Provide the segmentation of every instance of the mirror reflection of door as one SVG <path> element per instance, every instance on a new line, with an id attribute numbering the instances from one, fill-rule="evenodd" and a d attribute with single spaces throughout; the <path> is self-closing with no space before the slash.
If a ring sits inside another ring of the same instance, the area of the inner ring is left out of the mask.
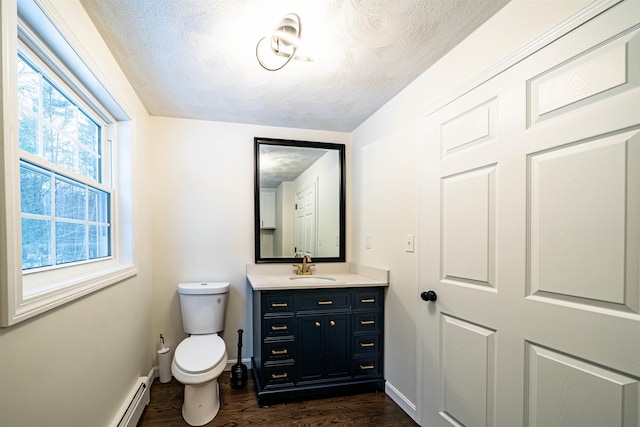
<path id="1" fill-rule="evenodd" d="M 295 232 L 296 240 L 296 244 L 295 253 L 302 256 L 306 255 L 315 256 L 316 250 L 316 184 L 314 183 L 296 193 L 296 202 L 295 206 L 296 218 L 296 228 Z"/>

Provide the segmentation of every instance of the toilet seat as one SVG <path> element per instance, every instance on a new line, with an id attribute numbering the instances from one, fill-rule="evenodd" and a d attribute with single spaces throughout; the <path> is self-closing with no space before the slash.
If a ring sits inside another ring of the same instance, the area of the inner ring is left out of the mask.
<path id="1" fill-rule="evenodd" d="M 195 375 L 204 373 L 212 369 L 224 359 L 226 359 L 226 347 L 224 342 L 220 336 L 216 334 L 208 334 L 204 335 L 192 335 L 181 342 L 176 349 L 174 357 L 174 364 L 185 374 Z"/>

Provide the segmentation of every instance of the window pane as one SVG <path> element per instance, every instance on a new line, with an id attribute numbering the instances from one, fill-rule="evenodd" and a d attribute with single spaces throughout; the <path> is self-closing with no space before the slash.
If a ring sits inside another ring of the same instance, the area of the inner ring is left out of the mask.
<path id="1" fill-rule="evenodd" d="M 45 159 L 55 164 L 63 167 L 71 171 L 75 171 L 75 142 L 56 130 L 48 126 L 43 126 L 43 155 Z"/>
<path id="2" fill-rule="evenodd" d="M 51 175 L 48 173 L 40 172 L 24 166 L 20 166 L 21 212 L 25 213 L 45 215 L 51 215 Z"/>
<path id="3" fill-rule="evenodd" d="M 88 204 L 87 203 L 88 210 L 88 220 L 93 222 L 97 222 L 97 213 L 98 195 L 96 190 L 90 188 L 87 195 L 88 199 L 87 198 Z"/>
<path id="4" fill-rule="evenodd" d="M 86 225 L 84 224 L 61 222 L 56 222 L 55 226 L 56 232 L 56 264 L 61 264 L 83 260 L 87 259 L 85 243 L 86 231 Z"/>
<path id="5" fill-rule="evenodd" d="M 37 219 L 23 218 L 21 222 L 22 226 L 22 260 L 23 270 L 28 269 L 52 265 L 51 244 L 51 221 Z"/>
<path id="6" fill-rule="evenodd" d="M 18 57 L 18 104 L 21 111 L 36 113 L 38 112 L 40 87 L 40 74 L 22 60 L 22 58 Z"/>
<path id="7" fill-rule="evenodd" d="M 89 149 L 96 153 L 98 152 L 99 126 L 92 120 L 88 117 L 80 110 L 78 117 L 78 122 L 79 136 L 80 142 L 86 146 Z"/>
<path id="8" fill-rule="evenodd" d="M 33 154 L 38 154 L 38 126 L 36 118 L 25 114 L 22 108 L 19 112 L 19 148 Z"/>
<path id="9" fill-rule="evenodd" d="M 93 225 L 89 227 L 89 259 L 93 259 L 110 256 L 110 247 L 109 243 L 110 239 L 109 232 L 109 227 L 105 226 L 97 226 Z"/>
<path id="10" fill-rule="evenodd" d="M 60 92 L 46 80 L 43 83 L 43 115 L 45 119 L 49 121 L 51 125 L 54 129 L 59 130 L 73 137 L 77 136 L 77 107 L 72 103 Z"/>
<path id="11" fill-rule="evenodd" d="M 82 220 L 86 220 L 86 191 L 84 186 L 74 184 L 66 180 L 60 178 L 56 178 L 55 183 L 55 206 L 56 217 Z"/>
<path id="12" fill-rule="evenodd" d="M 89 188 L 88 195 L 88 220 L 94 222 L 109 223 L 109 194 L 103 191 L 93 188 Z"/>
<path id="13" fill-rule="evenodd" d="M 84 176 L 95 180 L 99 182 L 98 171 L 98 160 L 96 155 L 92 152 L 90 152 L 82 147 L 80 147 L 79 152 L 79 173 Z"/>

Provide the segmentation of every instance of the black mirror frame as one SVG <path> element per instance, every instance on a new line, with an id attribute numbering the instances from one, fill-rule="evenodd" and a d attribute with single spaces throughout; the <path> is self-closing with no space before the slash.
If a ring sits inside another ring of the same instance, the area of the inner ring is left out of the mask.
<path id="1" fill-rule="evenodd" d="M 321 142 L 254 137 L 254 227 L 255 263 L 292 263 L 301 262 L 301 258 L 290 257 L 288 258 L 283 257 L 271 258 L 262 257 L 260 253 L 260 168 L 259 149 L 260 145 L 277 145 L 284 146 L 316 148 L 334 150 L 338 151 L 340 167 L 339 212 L 339 225 L 340 229 L 339 244 L 340 244 L 338 257 L 313 257 L 312 262 L 345 262 L 346 258 L 346 173 L 345 144 Z"/>

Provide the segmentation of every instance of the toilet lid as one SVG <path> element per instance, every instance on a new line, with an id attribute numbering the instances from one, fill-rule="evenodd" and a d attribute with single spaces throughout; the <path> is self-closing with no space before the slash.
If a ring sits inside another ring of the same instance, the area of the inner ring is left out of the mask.
<path id="1" fill-rule="evenodd" d="M 221 361 L 226 351 L 225 344 L 221 337 L 216 334 L 208 334 L 206 335 L 193 335 L 182 341 L 178 346 L 175 352 L 174 361 L 179 368 L 184 372 L 196 374 L 210 370 Z"/>

